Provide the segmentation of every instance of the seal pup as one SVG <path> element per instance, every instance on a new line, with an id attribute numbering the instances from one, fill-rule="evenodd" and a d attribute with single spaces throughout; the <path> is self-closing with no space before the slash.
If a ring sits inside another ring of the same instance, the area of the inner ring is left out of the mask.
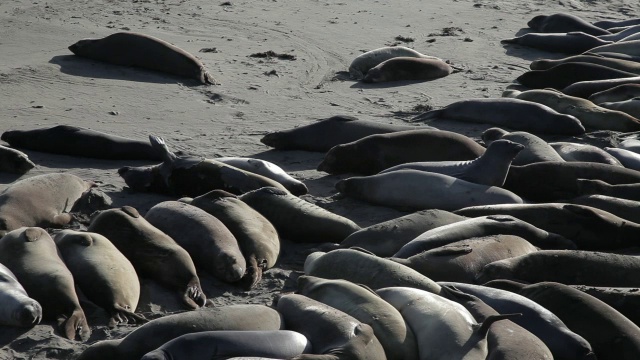
<path id="1" fill-rule="evenodd" d="M 363 80 L 364 82 L 373 83 L 387 82 L 407 80 L 417 80 L 424 81 L 433 80 L 447 76 L 453 72 L 453 68 L 445 62 L 439 59 L 420 58 L 408 57 L 395 57 L 381 63 L 369 70 Z"/>
<path id="2" fill-rule="evenodd" d="M 35 164 L 30 160 L 26 154 L 15 149 L 14 149 L 0 145 L 0 172 L 5 172 L 18 174 L 22 174 L 26 173 L 30 170 L 35 167 Z"/>
<path id="3" fill-rule="evenodd" d="M 119 32 L 100 39 L 83 39 L 68 47 L 71 52 L 78 56 L 109 63 L 116 65 L 138 67 L 195 79 L 204 84 L 217 84 L 216 80 L 209 73 L 202 62 L 193 55 L 180 48 L 160 39 L 144 34 L 129 32 Z"/>
<path id="4" fill-rule="evenodd" d="M 66 338 L 73 340 L 78 336 L 83 341 L 87 341 L 91 333 L 86 317 L 80 305 L 74 286 L 74 280 L 72 275 L 61 258 L 53 240 L 44 229 L 33 227 L 24 227 L 8 233 L 0 239 L 0 262 L 12 271 L 30 296 L 42 306 L 42 318 L 57 321 L 58 325 Z"/>
<path id="5" fill-rule="evenodd" d="M 142 315 L 134 314 L 140 297 L 140 283 L 136 272 L 130 261 L 105 237 L 96 233 L 81 232 L 72 230 L 64 230 L 54 235 L 54 241 L 67 267 L 73 276 L 75 282 L 88 299 L 108 312 L 110 317 L 109 322 L 109 327 L 113 328 L 119 323 L 143 323 L 147 321 Z"/>
<path id="6" fill-rule="evenodd" d="M 3 305 L 0 309 L 0 324 L 4 326 L 32 327 L 40 323 L 42 316 L 42 307 L 37 301 L 29 297 L 25 289 L 18 281 L 15 275 L 5 266 L 0 263 L 0 301 Z"/>
<path id="7" fill-rule="evenodd" d="M 623 166 L 618 159 L 606 151 L 595 146 L 586 144 L 563 142 L 548 143 L 553 147 L 564 160 L 568 162 L 593 162 L 619 166 Z"/>
<path id="8" fill-rule="evenodd" d="M 183 303 L 190 308 L 197 308 L 205 305 L 206 297 L 202 290 L 195 266 L 188 252 L 181 247 L 170 237 L 152 225 L 132 207 L 125 206 L 120 208 L 105 210 L 92 217 L 88 231 L 98 233 L 108 238 L 133 265 L 140 276 L 147 277 L 170 289 L 180 293 Z"/>
<path id="9" fill-rule="evenodd" d="M 568 86 L 561 90 L 564 94 L 587 99 L 592 95 L 621 85 L 632 84 L 640 84 L 640 76 L 635 77 L 625 78 L 587 81 L 581 81 Z"/>
<path id="10" fill-rule="evenodd" d="M 152 147 L 150 143 L 109 134 L 85 128 L 67 125 L 58 125 L 53 127 L 28 130 L 19 130 L 5 131 L 0 138 L 14 147 L 54 154 L 112 160 L 161 160 L 162 158 Z"/>
<path id="11" fill-rule="evenodd" d="M 489 146 L 495 141 L 502 139 L 511 141 L 526 146 L 516 156 L 512 162 L 513 165 L 525 165 L 538 162 L 551 161 L 564 161 L 560 156 L 547 142 L 535 135 L 525 132 L 519 131 L 513 132 L 509 132 L 499 128 L 491 128 L 484 131 L 481 136 L 484 143 Z"/>
<path id="12" fill-rule="evenodd" d="M 485 148 L 478 144 L 469 137 L 454 132 L 438 130 L 413 130 L 382 134 L 372 135 L 350 143 L 337 145 L 329 150 L 316 170 L 332 174 L 353 173 L 371 175 L 396 165 L 405 163 L 425 161 L 458 161 L 473 160 L 485 153 Z"/>
<path id="13" fill-rule="evenodd" d="M 637 49 L 640 45 L 640 40 L 630 40 L 632 41 L 617 42 L 599 46 L 593 48 L 589 50 L 589 53 L 593 53 L 597 54 L 600 53 L 615 53 L 624 54 L 632 56 L 640 56 L 640 51 Z"/>
<path id="14" fill-rule="evenodd" d="M 627 78 L 639 76 L 637 74 L 623 71 L 597 64 L 575 62 L 561 64 L 545 70 L 531 70 L 519 76 L 516 80 L 521 84 L 530 88 L 538 89 L 545 88 L 562 89 L 574 83 L 582 81 L 603 80 L 617 78 Z"/>
<path id="15" fill-rule="evenodd" d="M 391 47 L 383 47 L 366 52 L 356 57 L 349 66 L 349 72 L 352 79 L 361 80 L 367 74 L 369 70 L 375 67 L 379 64 L 387 60 L 398 57 L 403 57 L 422 58 L 440 60 L 439 58 L 422 54 L 412 49 L 401 46 L 395 46 Z"/>
<path id="16" fill-rule="evenodd" d="M 534 60 L 530 65 L 530 70 L 546 70 L 561 64 L 570 63 L 587 63 L 600 65 L 626 72 L 640 75 L 640 65 L 638 62 L 611 58 L 595 54 L 582 54 L 555 60 L 549 59 Z"/>
<path id="17" fill-rule="evenodd" d="M 309 191 L 304 183 L 292 177 L 277 165 L 267 161 L 259 159 L 238 157 L 222 157 L 220 158 L 215 158 L 215 160 L 234 167 L 261 175 L 276 181 L 283 185 L 292 194 L 298 196 L 306 194 Z"/>
<path id="18" fill-rule="evenodd" d="M 596 104 L 600 104 L 606 102 L 617 102 L 632 99 L 640 96 L 640 84 L 627 84 L 614 87 L 607 90 L 602 91 L 589 96 L 589 100 Z"/>
<path id="19" fill-rule="evenodd" d="M 336 185 L 336 189 L 343 194 L 361 200 L 374 204 L 386 206 L 404 210 L 408 209 L 413 211 L 433 208 L 451 211 L 470 206 L 497 204 L 516 204 L 524 202 L 518 195 L 499 187 L 476 184 L 446 175 L 409 169 L 375 175 L 360 177 L 353 177 L 341 180 Z"/>
<path id="20" fill-rule="evenodd" d="M 305 354 L 292 358 L 296 360 L 319 360 L 324 359 L 347 360 L 386 360 L 384 349 L 375 335 L 371 326 L 361 322 L 347 314 L 322 303 L 302 295 L 294 294 L 283 295 L 276 299 L 276 308 L 282 315 L 287 328 L 302 334 L 313 344 L 313 354 Z"/>
<path id="21" fill-rule="evenodd" d="M 426 112 L 413 118 L 412 121 L 426 121 L 436 118 L 443 118 L 474 123 L 482 123 L 506 127 L 516 130 L 528 131 L 535 133 L 545 133 L 561 135 L 579 135 L 585 132 L 584 127 L 577 118 L 570 115 L 561 114 L 544 105 L 518 99 L 504 98 L 491 98 L 487 99 L 471 99 L 459 101 L 448 105 L 441 109 Z"/>
<path id="22" fill-rule="evenodd" d="M 538 15 L 532 18 L 527 24 L 530 28 L 539 33 L 564 33 L 578 31 L 595 36 L 612 34 L 610 32 L 594 25 L 577 16 L 565 13 L 558 13 L 550 15 Z"/>
<path id="23" fill-rule="evenodd" d="M 236 194 L 240 194 L 267 186 L 275 187 L 287 191 L 284 187 L 278 182 L 257 174 L 236 168 L 211 159 L 188 157 L 179 157 L 169 150 L 163 139 L 155 136 L 150 136 L 150 143 L 163 158 L 163 163 L 149 167 L 123 167 L 119 169 L 118 173 L 132 190 L 144 192 L 154 192 L 163 194 L 183 196 L 198 196 L 212 190 L 221 189 Z"/>
<path id="24" fill-rule="evenodd" d="M 483 154 L 474 160 L 465 161 L 419 162 L 407 163 L 394 166 L 380 172 L 380 174 L 406 169 L 412 169 L 421 171 L 437 173 L 450 176 L 473 183 L 490 186 L 502 186 L 505 180 L 512 161 L 525 147 L 523 145 L 507 140 L 499 140 L 491 143 Z"/>
<path id="25" fill-rule="evenodd" d="M 583 195 L 567 201 L 567 202 L 591 207 L 603 210 L 621 218 L 640 225 L 640 202 L 632 200 L 624 199 L 603 195 L 598 195 L 594 194 L 592 195 Z"/>
<path id="26" fill-rule="evenodd" d="M 600 180 L 582 179 L 577 179 L 578 193 L 581 195 L 600 194 L 606 196 L 631 200 L 640 201 L 640 184 L 623 184 L 613 185 Z"/>
<path id="27" fill-rule="evenodd" d="M 622 101 L 616 102 L 604 102 L 599 105 L 608 109 L 620 111 L 635 117 L 640 117 L 640 97 L 634 98 Z"/>
<path id="28" fill-rule="evenodd" d="M 551 52 L 556 52 L 570 54 L 579 54 L 588 51 L 593 48 L 613 43 L 610 41 L 606 41 L 592 35 L 587 34 L 583 32 L 571 32 L 567 33 L 529 33 L 518 37 L 502 40 L 501 44 L 516 44 Z"/>
<path id="29" fill-rule="evenodd" d="M 605 147 L 604 150 L 611 155 L 617 159 L 624 167 L 635 170 L 640 170 L 640 154 L 629 150 L 617 148 L 613 148 Z"/>

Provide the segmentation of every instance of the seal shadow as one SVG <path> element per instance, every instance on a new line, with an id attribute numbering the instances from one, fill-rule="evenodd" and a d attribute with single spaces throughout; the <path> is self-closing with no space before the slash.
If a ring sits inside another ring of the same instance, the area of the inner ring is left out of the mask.
<path id="1" fill-rule="evenodd" d="M 21 336 L 32 330 L 34 328 L 26 328 L 7 326 L 0 326 L 0 348 L 4 348 L 4 347 L 9 345 L 15 340 Z M 39 323 L 42 325 L 46 324 L 46 322 Z"/>
<path id="2" fill-rule="evenodd" d="M 440 79 L 441 78 L 425 80 L 406 80 L 394 81 L 375 83 L 367 83 L 359 81 L 350 86 L 350 88 L 359 89 L 377 89 L 392 88 L 430 82 Z"/>
<path id="3" fill-rule="evenodd" d="M 48 62 L 60 66 L 60 71 L 65 74 L 89 78 L 94 78 L 140 82 L 146 83 L 169 84 L 181 83 L 187 86 L 197 86 L 202 85 L 198 80 L 191 79 L 140 68 L 131 67 L 116 65 L 84 58 L 74 55 L 56 55 Z"/>

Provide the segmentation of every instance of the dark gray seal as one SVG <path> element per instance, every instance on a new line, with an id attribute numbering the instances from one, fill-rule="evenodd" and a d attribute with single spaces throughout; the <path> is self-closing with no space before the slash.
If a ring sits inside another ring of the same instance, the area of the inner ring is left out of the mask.
<path id="1" fill-rule="evenodd" d="M 637 288 L 629 287 L 624 288 L 614 287 L 596 287 L 580 285 L 573 285 L 572 287 L 588 294 L 604 302 L 622 314 L 638 326 L 640 326 L 640 293 Z"/>
<path id="2" fill-rule="evenodd" d="M 0 145 L 0 172 L 5 172 L 18 174 L 22 174 L 26 173 L 30 170 L 35 167 L 35 164 L 29 159 L 27 155 L 20 151 L 7 147 Z"/>
<path id="3" fill-rule="evenodd" d="M 596 104 L 600 104 L 606 102 L 612 102 L 623 101 L 635 98 L 640 96 L 640 84 L 627 84 L 618 86 L 593 94 L 589 96 L 589 100 Z"/>
<path id="4" fill-rule="evenodd" d="M 640 201 L 624 199 L 603 195 L 593 195 L 585 195 L 569 200 L 570 203 L 583 205 L 603 210 L 624 219 L 640 225 Z"/>
<path id="5" fill-rule="evenodd" d="M 536 60 L 530 64 L 530 70 L 546 70 L 561 64 L 570 63 L 588 63 L 606 66 L 606 67 L 615 69 L 629 73 L 640 75 L 640 63 L 634 61 L 630 61 L 610 58 L 595 54 L 582 54 L 555 60 L 548 59 Z"/>
<path id="6" fill-rule="evenodd" d="M 453 69 L 449 64 L 439 59 L 420 58 L 408 57 L 395 57 L 381 63 L 369 70 L 363 80 L 365 82 L 374 83 L 411 80 L 427 81 L 445 77 L 452 73 Z"/>
<path id="7" fill-rule="evenodd" d="M 568 33 L 530 33 L 514 38 L 502 40 L 501 43 L 506 44 L 516 44 L 535 48 L 546 51 L 573 54 L 580 54 L 589 50 L 595 47 L 612 43 L 611 41 L 602 40 L 592 35 L 587 34 L 583 32 L 570 32 Z"/>
<path id="8" fill-rule="evenodd" d="M 640 76 L 635 77 L 612 79 L 585 81 L 577 82 L 562 89 L 562 92 L 568 95 L 584 98 L 586 99 L 596 93 L 604 91 L 620 85 L 633 84 L 640 84 Z"/>
<path id="9" fill-rule="evenodd" d="M 639 18 L 635 18 L 633 19 L 621 20 L 617 21 L 609 20 L 603 20 L 592 23 L 595 26 L 605 29 L 609 29 L 629 26 L 640 25 L 640 20 Z"/>
<path id="10" fill-rule="evenodd" d="M 563 89 L 572 84 L 582 81 L 603 80 L 617 78 L 627 78 L 639 76 L 637 74 L 623 71 L 608 67 L 603 65 L 577 62 L 577 63 L 569 62 L 571 63 L 563 63 L 546 70 L 531 70 L 519 76 L 516 80 L 521 84 L 530 88 L 538 89 L 551 88 L 559 90 Z"/>
<path id="11" fill-rule="evenodd" d="M 617 166 L 622 166 L 619 160 L 602 149 L 592 145 L 567 142 L 555 142 L 549 144 L 565 161 L 572 162 L 593 162 L 607 164 Z"/>
<path id="12" fill-rule="evenodd" d="M 558 13 L 547 16 L 545 15 L 539 15 L 532 18 L 527 24 L 530 28 L 539 33 L 564 33 L 576 31 L 580 31 L 595 36 L 611 34 L 610 32 L 592 24 L 577 16 L 565 13 Z"/>
<path id="13" fill-rule="evenodd" d="M 606 196 L 631 200 L 640 201 L 640 184 L 635 183 L 627 184 L 621 184 L 613 185 L 601 180 L 581 179 L 577 179 L 578 193 L 580 195 L 589 195 L 593 194 L 595 195 L 600 194 Z"/>

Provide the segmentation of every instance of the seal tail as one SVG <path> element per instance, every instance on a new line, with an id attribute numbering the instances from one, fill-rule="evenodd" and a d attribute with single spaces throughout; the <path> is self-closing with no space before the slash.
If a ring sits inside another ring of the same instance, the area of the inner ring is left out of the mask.
<path id="1" fill-rule="evenodd" d="M 118 304 L 114 304 L 114 310 L 108 324 L 109 328 L 114 328 L 118 323 L 122 323 L 139 324 L 147 323 L 148 321 L 144 316 L 136 314 L 128 309 Z"/>
<path id="2" fill-rule="evenodd" d="M 410 122 L 425 121 L 436 119 L 440 117 L 443 111 L 442 109 L 437 109 L 439 110 L 434 110 L 428 111 L 416 116 L 409 121 Z"/>
<path id="3" fill-rule="evenodd" d="M 203 84 L 210 85 L 220 85 L 220 84 L 210 73 L 203 69 L 201 73 L 201 77 L 200 79 Z"/>
<path id="4" fill-rule="evenodd" d="M 84 313 L 81 309 L 78 309 L 73 311 L 73 312 L 69 318 L 63 315 L 58 318 L 58 323 L 60 327 L 63 327 L 64 333 L 67 338 L 71 340 L 75 339 L 77 334 L 79 335 L 82 341 L 88 340 L 91 334 L 91 330 L 87 322 L 86 317 Z"/>

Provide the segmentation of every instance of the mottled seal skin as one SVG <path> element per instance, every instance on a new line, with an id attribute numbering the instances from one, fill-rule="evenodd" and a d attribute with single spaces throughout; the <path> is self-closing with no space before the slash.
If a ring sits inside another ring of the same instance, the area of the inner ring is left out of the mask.
<path id="1" fill-rule="evenodd" d="M 446 175 L 477 184 L 491 186 L 502 186 L 506 178 L 510 166 L 513 160 L 526 146 L 507 140 L 499 140 L 491 143 L 487 148 L 484 154 L 474 160 L 464 161 L 419 162 L 400 164 L 384 170 L 379 173 L 381 174 L 406 169 L 412 169 L 421 171 L 432 172 Z"/>
<path id="2" fill-rule="evenodd" d="M 147 353 L 158 348 L 167 342 L 182 335 L 206 331 L 232 330 L 253 331 L 281 330 L 285 328 L 281 316 L 276 310 L 263 305 L 228 305 L 214 308 L 206 308 L 175 314 L 167 315 L 151 321 L 136 329 L 125 337 L 121 339 L 99 341 L 88 348 L 79 356 L 77 360 L 109 360 L 113 359 L 128 360 L 138 360 Z"/>
<path id="3" fill-rule="evenodd" d="M 22 174 L 26 173 L 30 170 L 35 167 L 35 164 L 30 160 L 26 154 L 15 149 L 3 146 L 0 145 L 0 172 L 5 172 L 18 174 Z"/>
<path id="4" fill-rule="evenodd" d="M 568 86 L 561 91 L 568 95 L 587 99 L 594 94 L 600 92 L 622 85 L 631 84 L 640 84 L 640 76 L 635 77 L 602 80 L 584 81 L 578 82 Z"/>
<path id="5" fill-rule="evenodd" d="M 462 283 L 448 282 L 439 282 L 444 287 L 453 286 L 457 289 L 466 293 L 477 297 L 501 314 L 514 313 L 521 313 L 519 317 L 512 318 L 511 321 L 521 326 L 542 340 L 552 352 L 555 359 L 578 360 L 595 360 L 591 346 L 584 338 L 573 332 L 555 315 L 550 311 L 533 301 L 519 294 L 497 288 Z M 443 289 L 444 297 L 448 294 Z"/>
<path id="6" fill-rule="evenodd" d="M 121 208 L 106 210 L 99 213 L 92 218 L 88 231 L 98 233 L 106 237 L 129 259 L 140 276 L 147 277 L 170 289 L 180 293 L 183 303 L 190 308 L 197 308 L 205 305 L 206 297 L 202 290 L 195 266 L 188 252 L 181 247 L 170 237 L 152 225 L 139 214 L 135 208 L 127 206 Z"/>
<path id="7" fill-rule="evenodd" d="M 581 195 L 600 194 L 607 196 L 637 201 L 640 201 L 640 184 L 623 184 L 613 185 L 600 180 L 579 179 L 577 180 L 578 192 Z"/>
<path id="8" fill-rule="evenodd" d="M 423 129 L 434 129 L 433 127 L 425 126 L 418 126 L 399 125 L 380 123 L 372 121 L 360 120 L 352 116 L 338 115 L 288 130 L 277 131 L 265 135 L 260 141 L 266 145 L 281 150 L 302 150 L 318 152 L 326 152 L 336 145 L 348 143 L 355 141 L 370 135 L 390 133 L 400 131 Z"/>
<path id="9" fill-rule="evenodd" d="M 143 356 L 140 360 L 172 360 L 213 359 L 223 358 L 227 359 L 231 356 L 246 355 L 275 357 L 288 359 L 311 351 L 311 343 L 301 334 L 293 331 L 285 330 L 259 331 L 219 331 L 207 331 L 182 335 L 168 342 Z"/>
<path id="10" fill-rule="evenodd" d="M 573 54 L 580 54 L 593 48 L 612 43 L 611 41 L 602 40 L 592 35 L 581 32 L 571 32 L 567 33 L 530 33 L 514 38 L 502 40 L 501 44 L 516 44 L 535 48 L 546 51 Z"/>
<path id="11" fill-rule="evenodd" d="M 399 312 L 370 289 L 344 280 L 329 280 L 316 277 L 303 275 L 298 278 L 298 293 L 339 310 L 372 327 L 375 335 L 383 347 L 388 360 L 418 360 L 418 346 L 413 333 Z"/>
<path id="12" fill-rule="evenodd" d="M 579 63 L 564 63 L 545 70 L 531 70 L 518 77 L 517 81 L 521 84 L 533 89 L 551 88 L 560 90 L 574 83 L 582 81 L 602 80 L 616 78 L 627 78 L 639 76 L 636 74 L 615 69 L 602 65 L 577 62 Z"/>
<path id="13" fill-rule="evenodd" d="M 148 142 L 121 137 L 85 128 L 67 125 L 59 125 L 53 127 L 20 131 L 21 130 L 5 131 L 0 138 L 14 147 L 49 153 L 73 156 L 114 160 L 158 160 L 162 159 Z"/>
<path id="14" fill-rule="evenodd" d="M 12 271 L 30 296 L 42 306 L 42 319 L 56 320 L 65 337 L 72 340 L 77 336 L 83 341 L 87 341 L 91 333 L 86 317 L 80 305 L 74 286 L 74 280 L 72 275 L 61 258 L 53 240 L 44 229 L 33 227 L 24 227 L 8 233 L 0 239 L 0 262 Z"/>
<path id="15" fill-rule="evenodd" d="M 106 310 L 110 314 L 109 326 L 114 327 L 119 323 L 142 323 L 147 321 L 143 316 L 135 314 L 140 295 L 140 283 L 136 272 L 130 261 L 105 237 L 99 234 L 69 230 L 64 230 L 54 235 L 54 240 L 66 265 L 73 276 L 76 283 L 83 293 L 90 301 Z"/>
<path id="16" fill-rule="evenodd" d="M 611 110 L 615 110 L 623 112 L 635 117 L 640 117 L 640 98 L 635 98 L 617 102 L 604 102 L 599 105 L 603 107 Z"/>
<path id="17" fill-rule="evenodd" d="M 12 230 L 22 227 L 35 226 L 48 227 L 52 226 L 57 227 L 67 224 L 71 219 L 70 211 L 74 203 L 88 190 L 92 187 L 93 183 L 86 182 L 75 175 L 63 173 L 52 173 L 50 174 L 38 175 L 12 183 L 0 194 L 0 235 Z"/>
<path id="18" fill-rule="evenodd" d="M 580 54 L 582 55 L 577 55 L 555 60 L 548 59 L 536 60 L 530 64 L 530 70 L 546 70 L 561 64 L 570 63 L 587 63 L 600 65 L 626 72 L 640 75 L 640 64 L 636 62 L 618 59 L 609 58 L 595 54 Z"/>
<path id="19" fill-rule="evenodd" d="M 276 228 L 265 217 L 235 196 L 218 190 L 215 190 L 193 199 L 188 198 L 179 200 L 197 207 L 216 217 L 229 229 L 236 239 L 245 258 L 247 266 L 243 281 L 248 288 L 252 288 L 261 280 L 263 272 L 274 266 L 280 253 L 280 240 Z"/>
<path id="20" fill-rule="evenodd" d="M 346 218 L 328 211 L 320 207 L 278 189 L 266 187 L 242 195 L 240 199 L 262 215 L 271 222 L 281 236 L 295 242 L 328 242 L 339 243 L 354 232 L 361 229 L 357 224 Z"/>
<path id="21" fill-rule="evenodd" d="M 283 185 L 286 189 L 294 195 L 298 196 L 306 194 L 309 191 L 304 183 L 295 179 L 289 175 L 281 168 L 275 164 L 267 161 L 253 158 L 231 157 L 224 157 L 220 158 L 216 158 L 215 160 L 240 169 L 261 175 L 276 181 Z"/>
<path id="22" fill-rule="evenodd" d="M 624 199 L 603 195 L 597 195 L 583 195 L 567 201 L 567 202 L 591 207 L 603 210 L 621 218 L 638 224 L 640 223 L 640 202 L 632 200 Z"/>
<path id="23" fill-rule="evenodd" d="M 124 167 L 119 169 L 118 173 L 132 190 L 144 192 L 153 192 L 170 195 L 185 196 L 198 196 L 213 190 L 220 189 L 236 194 L 240 194 L 267 186 L 275 187 L 286 191 L 286 188 L 279 183 L 266 177 L 231 166 L 224 164 L 213 159 L 186 157 L 179 157 L 169 150 L 163 139 L 155 136 L 150 136 L 150 141 L 155 150 L 163 156 L 163 163 L 148 167 Z"/>
<path id="24" fill-rule="evenodd" d="M 573 285 L 572 287 L 588 294 L 604 302 L 622 314 L 638 326 L 640 326 L 640 292 L 635 288 L 594 287 L 579 285 Z"/>
<path id="25" fill-rule="evenodd" d="M 375 290 L 386 287 L 405 286 L 424 290 L 437 294 L 440 290 L 440 286 L 425 276 L 410 268 L 393 261 L 375 256 L 356 249 L 338 249 L 327 253 L 319 252 L 310 254 L 305 261 L 304 270 L 306 275 L 330 279 L 343 279 L 355 283 L 365 285 Z"/>
<path id="26" fill-rule="evenodd" d="M 313 354 L 305 354 L 291 358 L 293 360 L 386 360 L 384 349 L 376 337 L 372 328 L 368 325 L 343 312 L 305 296 L 296 294 L 282 295 L 277 300 L 277 309 L 282 315 L 287 328 L 302 334 L 313 344 Z"/>
<path id="27" fill-rule="evenodd" d="M 509 132 L 499 128 L 489 128 L 481 136 L 484 143 L 489 147 L 495 141 L 503 139 L 518 143 L 526 147 L 512 160 L 512 165 L 525 165 L 538 162 L 553 161 L 564 161 L 556 151 L 545 141 L 536 135 L 521 131 Z"/>
<path id="28" fill-rule="evenodd" d="M 632 41 L 617 42 L 595 47 L 589 50 L 589 53 L 615 53 L 624 54 L 632 56 L 640 56 L 640 50 L 637 49 L 640 45 L 640 40 L 630 40 Z"/>
<path id="29" fill-rule="evenodd" d="M 604 150 L 592 145 L 566 142 L 557 142 L 553 143 L 549 143 L 564 160 L 570 162 L 593 162 L 607 164 L 617 166 L 623 166 L 618 159 Z"/>
<path id="30" fill-rule="evenodd" d="M 615 102 L 627 100 L 638 97 L 640 97 L 640 84 L 627 84 L 618 86 L 599 92 L 593 94 L 589 96 L 589 100 L 596 104 L 600 104 L 606 102 Z"/>
<path id="31" fill-rule="evenodd" d="M 611 34 L 610 32 L 594 25 L 577 16 L 565 13 L 557 13 L 548 16 L 544 15 L 539 15 L 532 18 L 527 24 L 532 29 L 540 33 L 564 33 L 578 31 L 595 36 Z"/>
<path id="32" fill-rule="evenodd" d="M 455 102 L 441 109 L 429 111 L 415 117 L 412 121 L 425 121 L 437 118 L 443 118 L 465 122 L 491 124 L 497 126 L 501 126 L 516 130 L 528 131 L 535 133 L 545 133 L 561 135 L 578 135 L 585 132 L 584 126 L 573 116 L 559 113 L 544 105 L 518 99 L 504 98 L 490 98 L 488 99 L 471 99 Z"/>
<path id="33" fill-rule="evenodd" d="M 632 359 L 640 357 L 640 328 L 613 308 L 592 296 L 562 284 L 549 282 L 545 282 L 526 286 L 521 290 L 520 294 L 534 300 L 554 313 L 574 331 L 584 337 L 592 346 L 597 359 Z"/>
<path id="34" fill-rule="evenodd" d="M 362 79 L 367 74 L 369 70 L 375 67 L 379 64 L 387 60 L 398 57 L 403 57 L 422 58 L 439 60 L 438 58 L 422 54 L 412 49 L 401 46 L 394 46 L 392 47 L 385 47 L 372 50 L 364 53 L 356 57 L 349 66 L 349 72 L 351 77 L 358 80 Z"/>
<path id="35" fill-rule="evenodd" d="M 0 325 L 5 326 L 28 327 L 32 327 L 40 323 L 42 316 L 42 307 L 37 301 L 29 297 L 25 289 L 18 281 L 15 275 L 5 266 L 0 263 L 0 301 L 3 305 L 0 308 Z"/>
<path id="36" fill-rule="evenodd" d="M 348 178 L 340 181 L 336 184 L 336 189 L 345 195 L 374 204 L 412 211 L 435 208 L 450 211 L 456 210 L 470 206 L 496 204 L 515 204 L 524 202 L 521 198 L 515 194 L 499 187 L 480 185 L 445 175 L 408 169 L 370 176 Z"/>
<path id="37" fill-rule="evenodd" d="M 195 79 L 204 84 L 217 84 L 216 80 L 208 73 L 201 61 L 191 54 L 163 40 L 144 34 L 128 32 L 121 32 L 113 34 L 101 39 L 87 39 L 81 40 L 70 46 L 69 50 L 78 56 L 122 66 L 138 67 Z"/>
<path id="38" fill-rule="evenodd" d="M 605 147 L 604 150 L 609 154 L 616 158 L 624 167 L 635 170 L 640 170 L 640 154 L 629 150 L 624 149 L 614 148 Z"/>
<path id="39" fill-rule="evenodd" d="M 407 243 L 423 233 L 432 229 L 467 219 L 466 217 L 454 214 L 444 210 L 434 209 L 417 212 L 364 228 L 352 234 L 340 243 L 341 248 L 357 247 L 368 251 L 380 257 L 389 257 L 394 254 Z"/>
<path id="40" fill-rule="evenodd" d="M 427 81 L 445 77 L 452 73 L 453 68 L 444 61 L 437 59 L 406 57 L 395 57 L 381 63 L 369 70 L 363 80 L 365 82 L 374 83 L 398 81 L 409 80 L 416 80 Z"/>

